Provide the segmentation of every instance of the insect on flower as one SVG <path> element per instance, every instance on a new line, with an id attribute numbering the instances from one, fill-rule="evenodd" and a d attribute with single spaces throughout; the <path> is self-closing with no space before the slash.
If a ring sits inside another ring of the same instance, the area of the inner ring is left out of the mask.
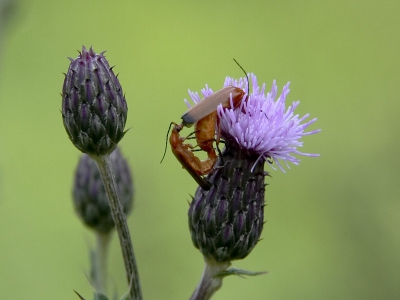
<path id="1" fill-rule="evenodd" d="M 210 189 L 210 184 L 201 176 L 210 173 L 217 160 L 217 156 L 209 158 L 203 161 L 194 155 L 192 151 L 193 146 L 190 144 L 186 144 L 182 143 L 187 139 L 183 137 L 180 137 L 179 132 L 185 127 L 181 124 L 179 125 L 176 123 L 172 122 L 170 126 L 174 125 L 172 132 L 170 136 L 170 143 L 172 151 L 175 156 L 180 163 L 203 189 L 208 190 Z"/>
<path id="2" fill-rule="evenodd" d="M 183 125 L 187 127 L 191 127 L 195 123 L 199 121 L 210 114 L 216 112 L 218 106 L 221 104 L 223 108 L 237 108 L 239 107 L 245 94 L 245 92 L 241 89 L 233 86 L 229 86 L 220 90 L 205 98 L 189 109 L 182 115 L 182 119 Z M 231 105 L 231 98 L 232 100 L 233 107 Z"/>
<path id="3" fill-rule="evenodd" d="M 200 101 L 194 100 L 196 98 L 197 94 L 190 93 L 195 102 L 194 106 L 189 108 L 187 112 L 182 115 L 182 126 L 190 127 L 195 123 L 195 131 L 194 131 L 197 144 L 201 150 L 207 152 L 209 158 L 216 155 L 212 144 L 215 140 L 219 151 L 218 145 L 220 140 L 221 131 L 220 133 L 219 119 L 217 113 L 217 109 L 221 104 L 223 110 L 228 108 L 233 109 L 239 108 L 243 101 L 248 100 L 249 91 L 248 89 L 246 98 L 244 98 L 245 92 L 240 88 L 230 85 L 214 93 L 212 93 Z M 248 81 L 247 73 L 239 63 L 234 59 L 235 63 L 242 69 Z M 215 138 L 215 133 L 217 130 L 217 138 Z"/>
<path id="4" fill-rule="evenodd" d="M 222 109 L 235 109 L 240 107 L 243 101 L 247 101 L 249 92 L 245 93 L 243 89 L 232 85 L 229 85 L 214 93 L 210 90 L 211 94 L 206 95 L 201 101 L 197 94 L 189 92 L 195 104 L 186 111 L 182 116 L 182 123 L 179 125 L 173 122 L 170 125 L 169 131 L 172 125 L 174 125 L 170 138 L 170 143 L 172 151 L 182 165 L 204 190 L 210 190 L 210 184 L 200 176 L 210 174 L 217 162 L 218 157 L 212 143 L 216 142 L 217 148 L 221 156 L 218 146 L 221 134 L 217 109 L 220 105 Z M 195 129 L 193 133 L 197 143 L 195 147 L 190 144 L 182 144 L 190 135 L 184 138 L 180 137 L 179 133 L 185 127 L 191 127 L 194 125 Z M 207 153 L 207 159 L 202 161 L 192 153 L 196 147 Z M 247 79 L 247 74 L 237 61 L 233 59 L 244 72 Z M 165 156 L 167 144 L 167 140 L 163 157 L 161 163 Z"/>
<path id="5" fill-rule="evenodd" d="M 280 95 L 275 80 L 269 92 L 264 84 L 258 85 L 257 77 L 253 74 L 249 74 L 250 83 L 247 77 L 236 79 L 227 77 L 224 83 L 225 87 L 235 86 L 244 90 L 250 86 L 252 91 L 237 109 L 225 108 L 220 105 L 217 109 L 219 128 L 221 135 L 225 142 L 225 148 L 213 169 L 213 173 L 204 178 L 210 183 L 211 188 L 207 191 L 198 187 L 190 205 L 188 214 L 190 233 L 194 246 L 199 249 L 205 258 L 206 262 L 212 262 L 214 266 L 220 263 L 229 263 L 233 260 L 242 259 L 249 255 L 260 239 L 264 224 L 265 188 L 265 178 L 270 174 L 264 170 L 265 165 L 273 164 L 283 171 L 285 167 L 290 162 L 296 165 L 300 162 L 298 155 L 315 157 L 319 154 L 306 153 L 299 151 L 303 144 L 303 137 L 318 133 L 320 129 L 306 131 L 309 126 L 316 122 L 316 118 L 307 121 L 309 114 L 301 116 L 295 112 L 300 101 L 294 101 L 287 106 L 287 97 L 289 93 L 289 84 L 285 84 Z M 209 97 L 212 92 L 207 86 L 201 91 L 204 97 Z M 190 93 L 196 104 L 200 99 L 196 93 Z"/>
<path id="6" fill-rule="evenodd" d="M 186 112 L 182 117 L 182 125 L 172 122 L 170 126 L 174 125 L 170 138 L 171 149 L 175 156 L 181 164 L 202 188 L 206 190 L 210 189 L 210 185 L 202 176 L 209 174 L 212 170 L 217 161 L 218 157 L 213 146 L 213 141 L 219 142 L 219 125 L 217 113 L 217 108 L 220 103 L 223 108 L 235 108 L 239 107 L 244 97 L 245 93 L 242 89 L 230 86 L 221 90 L 197 103 Z M 184 127 L 191 127 L 194 123 L 195 129 L 194 133 L 197 144 L 196 146 L 182 143 L 189 137 L 181 137 L 179 134 Z M 198 146 L 203 151 L 207 153 L 207 159 L 201 160 L 193 154 L 194 148 Z M 216 127 L 218 132 L 217 139 L 215 137 Z"/>

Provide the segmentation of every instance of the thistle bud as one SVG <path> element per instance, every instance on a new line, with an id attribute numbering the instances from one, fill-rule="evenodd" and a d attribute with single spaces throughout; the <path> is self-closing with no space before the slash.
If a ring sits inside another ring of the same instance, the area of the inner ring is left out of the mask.
<path id="1" fill-rule="evenodd" d="M 110 207 L 105 189 L 97 166 L 93 160 L 87 154 L 82 154 L 76 170 L 73 191 L 74 206 L 77 213 L 86 225 L 101 233 L 109 233 L 114 227 L 114 222 L 111 214 Z M 124 213 L 128 214 L 131 208 L 133 200 L 133 187 L 130 169 L 127 162 L 117 147 L 110 156 L 112 166 L 115 176 L 115 180 L 120 201 L 122 205 Z"/>
<path id="2" fill-rule="evenodd" d="M 102 155 L 111 153 L 115 148 L 124 135 L 124 131 L 127 115 L 127 104 L 120 84 L 112 69 L 109 65 L 103 53 L 97 54 L 91 48 L 88 50 L 82 46 L 82 52 L 75 60 L 70 58 L 71 62 L 65 78 L 62 93 L 62 113 L 64 126 L 69 137 L 73 144 L 81 151 L 88 154 L 97 155 Z"/>
<path id="3" fill-rule="evenodd" d="M 257 162 L 257 156 L 251 156 L 227 144 L 222 156 L 218 161 L 214 173 L 207 177 L 212 186 L 208 191 L 198 188 L 189 210 L 189 226 L 194 246 L 199 249 L 206 258 L 219 262 L 228 262 L 232 260 L 245 258 L 258 242 L 263 228 L 264 212 L 264 193 L 265 189 L 264 179 L 267 174 L 263 169 L 264 162 Z"/>

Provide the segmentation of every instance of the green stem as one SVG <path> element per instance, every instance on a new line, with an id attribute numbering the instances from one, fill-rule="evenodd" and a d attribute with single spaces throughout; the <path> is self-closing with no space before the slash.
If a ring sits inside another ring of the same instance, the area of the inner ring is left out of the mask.
<path id="1" fill-rule="evenodd" d="M 191 297 L 190 300 L 206 300 L 210 299 L 215 292 L 220 289 L 222 285 L 222 281 L 223 277 L 217 275 L 221 272 L 225 271 L 230 265 L 230 262 L 221 263 L 205 259 L 205 266 L 201 280 Z"/>
<path id="2" fill-rule="evenodd" d="M 119 238 L 120 244 L 122 251 L 126 272 L 127 279 L 129 286 L 129 293 L 132 300 L 143 300 L 136 261 L 129 231 L 124 213 L 120 201 L 119 201 L 112 169 L 111 161 L 110 160 L 109 155 L 96 156 L 94 155 L 90 157 L 96 162 L 98 167 L 107 193 L 112 215 Z"/>
<path id="3" fill-rule="evenodd" d="M 95 270 L 94 279 L 94 283 L 96 292 L 101 293 L 106 296 L 107 292 L 107 259 L 109 244 L 112 234 L 108 233 L 104 234 L 96 231 L 96 246 L 95 259 L 94 272 Z"/>

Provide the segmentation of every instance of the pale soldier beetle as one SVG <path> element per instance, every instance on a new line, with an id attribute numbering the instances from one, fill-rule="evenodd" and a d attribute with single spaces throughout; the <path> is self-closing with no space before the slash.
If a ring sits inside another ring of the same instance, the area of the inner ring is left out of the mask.
<path id="1" fill-rule="evenodd" d="M 229 86 L 204 99 L 188 110 L 182 117 L 182 124 L 187 127 L 191 127 L 191 123 L 188 123 L 189 120 L 195 122 L 195 130 L 194 132 L 197 143 L 200 149 L 206 152 L 209 158 L 213 158 L 217 156 L 212 142 L 216 141 L 218 151 L 219 150 L 218 146 L 220 139 L 220 133 L 219 120 L 217 114 L 217 108 L 220 103 L 223 108 L 231 108 L 231 104 L 233 104 L 233 108 L 239 108 L 245 94 L 243 90 L 237 87 Z M 233 91 L 234 93 L 225 94 L 227 92 L 219 93 L 224 90 Z M 215 108 L 211 112 L 204 116 L 202 115 L 212 108 Z M 216 94 L 219 97 L 215 97 Z"/>
<path id="2" fill-rule="evenodd" d="M 195 123 L 212 113 L 216 112 L 217 108 L 221 103 L 223 108 L 234 108 L 235 109 L 239 107 L 242 102 L 245 92 L 240 88 L 233 86 L 227 86 L 220 90 L 205 98 L 192 107 L 187 110 L 182 116 L 182 121 L 183 125 L 187 127 L 191 127 Z M 234 59 L 233 59 L 237 65 L 241 68 L 244 73 L 246 77 L 248 83 L 248 77 L 246 72 L 240 64 Z M 249 94 L 249 86 L 248 84 L 247 98 Z M 233 102 L 233 107 L 231 105 Z"/>
<path id="3" fill-rule="evenodd" d="M 187 110 L 185 114 L 182 115 L 182 119 L 183 125 L 187 127 L 191 127 L 195 123 L 212 113 L 216 111 L 219 104 L 222 104 L 223 108 L 231 108 L 230 98 L 232 97 L 233 108 L 238 108 L 241 103 L 245 93 L 242 89 L 233 86 L 229 86 L 224 88 L 205 98 L 192 107 Z"/>
<path id="4" fill-rule="evenodd" d="M 216 155 L 215 150 L 213 147 L 213 142 L 216 141 L 218 152 L 219 150 L 218 146 L 220 138 L 220 133 L 219 120 L 217 116 L 217 107 L 221 104 L 223 108 L 232 108 L 234 109 L 239 108 L 243 100 L 245 93 L 242 89 L 234 86 L 228 86 L 201 100 L 185 112 L 182 116 L 182 126 L 190 127 L 195 123 L 195 138 L 200 149 L 206 152 L 209 158 L 214 158 Z M 248 83 L 248 78 L 247 74 L 240 64 L 234 59 L 235 63 L 240 67 L 245 74 Z M 249 94 L 249 86 L 248 84 L 247 98 L 243 101 L 246 101 Z M 215 133 L 217 130 L 217 137 L 215 140 Z"/>

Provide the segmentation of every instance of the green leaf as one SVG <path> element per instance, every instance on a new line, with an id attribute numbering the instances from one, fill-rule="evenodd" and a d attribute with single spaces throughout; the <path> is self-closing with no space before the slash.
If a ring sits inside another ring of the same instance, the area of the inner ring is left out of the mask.
<path id="1" fill-rule="evenodd" d="M 244 270 L 236 268 L 231 268 L 217 274 L 215 277 L 228 277 L 226 276 L 235 275 L 244 278 L 244 276 L 256 276 L 265 274 L 269 273 L 264 271 L 260 272 L 254 272 L 246 270 Z"/>

